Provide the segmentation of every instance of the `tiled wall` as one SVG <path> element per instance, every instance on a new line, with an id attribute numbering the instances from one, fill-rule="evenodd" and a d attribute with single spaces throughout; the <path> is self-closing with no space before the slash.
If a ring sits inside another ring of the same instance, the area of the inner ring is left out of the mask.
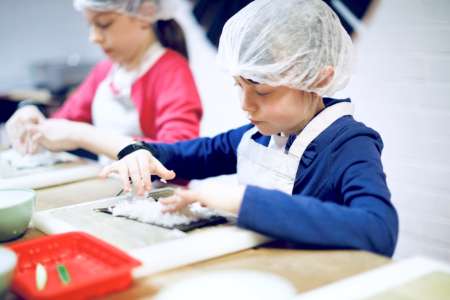
<path id="1" fill-rule="evenodd" d="M 367 32 L 357 41 L 358 60 L 354 78 L 347 90 L 356 104 L 356 117 L 381 133 L 385 144 L 383 160 L 394 202 L 398 209 L 400 217 L 400 238 L 395 257 L 403 257 L 416 254 L 429 255 L 439 259 L 450 261 L 450 1 L 442 0 L 383 0 L 380 4 L 367 28 Z"/>

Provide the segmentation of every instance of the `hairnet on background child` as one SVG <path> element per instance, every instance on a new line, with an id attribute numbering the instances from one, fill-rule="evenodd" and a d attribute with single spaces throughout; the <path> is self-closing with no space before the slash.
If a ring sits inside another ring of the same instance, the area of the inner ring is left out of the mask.
<path id="1" fill-rule="evenodd" d="M 335 13 L 321 0 L 257 0 L 252 2 L 227 21 L 221 35 L 218 54 L 218 62 L 234 76 L 238 76 L 272 86 L 286 86 L 297 89 L 316 93 L 322 96 L 326 95 L 330 96 L 347 85 L 351 72 L 353 49 L 351 40 Z M 330 83 L 320 88 L 313 87 L 313 83 L 321 80 L 321 72 L 328 66 L 334 67 L 334 76 Z"/>
<path id="2" fill-rule="evenodd" d="M 167 20 L 173 18 L 174 6 L 170 0 L 74 0 L 74 5 L 77 10 L 89 9 L 99 11 L 115 11 L 143 19 L 153 23 L 159 20 Z M 146 9 L 142 9 L 143 5 L 147 5 Z"/>

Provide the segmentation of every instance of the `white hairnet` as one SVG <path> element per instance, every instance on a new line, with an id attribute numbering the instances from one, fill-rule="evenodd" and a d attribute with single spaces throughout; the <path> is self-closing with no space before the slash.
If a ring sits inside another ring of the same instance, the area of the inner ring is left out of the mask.
<path id="1" fill-rule="evenodd" d="M 168 0 L 74 0 L 74 7 L 78 10 L 90 9 L 100 11 L 115 11 L 137 17 L 151 22 L 155 22 L 159 20 L 165 20 L 172 19 L 175 8 L 172 1 Z M 147 5 L 146 9 L 142 8 Z"/>
<path id="2" fill-rule="evenodd" d="M 218 58 L 219 63 L 234 76 L 238 76 L 272 86 L 286 86 L 301 90 L 314 92 L 322 96 L 332 94 L 345 87 L 349 80 L 351 73 L 353 50 L 351 39 L 344 29 L 335 13 L 321 0 L 255 0 L 241 10 L 226 22 L 220 40 Z M 328 66 L 334 67 L 334 75 L 331 82 L 320 88 L 312 86 L 323 78 L 323 70 Z"/>

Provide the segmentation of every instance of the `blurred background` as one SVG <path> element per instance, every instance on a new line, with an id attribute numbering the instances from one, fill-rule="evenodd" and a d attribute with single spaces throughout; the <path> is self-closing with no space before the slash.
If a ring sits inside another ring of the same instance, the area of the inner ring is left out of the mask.
<path id="1" fill-rule="evenodd" d="M 380 132 L 385 144 L 383 161 L 392 197 L 400 216 L 400 229 L 399 242 L 394 258 L 422 254 L 450 262 L 450 26 L 450 0 L 405 0 L 343 1 L 331 0 L 326 2 L 334 8 L 354 40 L 357 54 L 354 76 L 348 87 L 339 93 L 337 97 L 351 97 L 356 107 L 355 118 Z M 95 62 L 102 58 L 102 52 L 88 41 L 88 26 L 82 15 L 74 10 L 71 0 L 1 0 L 0 8 L 0 123 L 6 121 L 15 109 L 18 101 L 29 98 L 37 99 L 51 107 L 56 107 L 83 78 Z M 232 79 L 221 71 L 215 63 L 216 46 L 223 24 L 232 14 L 251 1 L 224 0 L 220 1 L 194 0 L 175 0 L 179 3 L 176 15 L 186 34 L 190 55 L 190 62 L 201 96 L 205 111 L 201 131 L 201 135 L 212 135 L 245 123 Z M 4 136 L 0 134 L 0 143 L 4 143 Z"/>

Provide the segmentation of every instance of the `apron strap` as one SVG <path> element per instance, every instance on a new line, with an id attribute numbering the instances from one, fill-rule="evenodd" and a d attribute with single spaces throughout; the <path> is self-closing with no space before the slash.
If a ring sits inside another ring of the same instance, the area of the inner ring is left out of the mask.
<path id="1" fill-rule="evenodd" d="M 254 134 L 258 132 L 258 130 L 256 126 L 254 126 L 254 127 L 250 129 L 245 132 L 241 139 L 241 142 L 240 141 L 239 146 L 242 142 L 242 141 L 246 141 L 251 140 L 251 138 Z"/>
<path id="2" fill-rule="evenodd" d="M 344 116 L 353 114 L 354 109 L 353 105 L 349 102 L 341 102 L 328 107 L 327 107 L 311 120 L 299 134 L 290 148 L 289 153 L 301 158 L 304 152 L 311 142 L 316 138 L 327 128 L 334 122 L 338 119 Z"/>

